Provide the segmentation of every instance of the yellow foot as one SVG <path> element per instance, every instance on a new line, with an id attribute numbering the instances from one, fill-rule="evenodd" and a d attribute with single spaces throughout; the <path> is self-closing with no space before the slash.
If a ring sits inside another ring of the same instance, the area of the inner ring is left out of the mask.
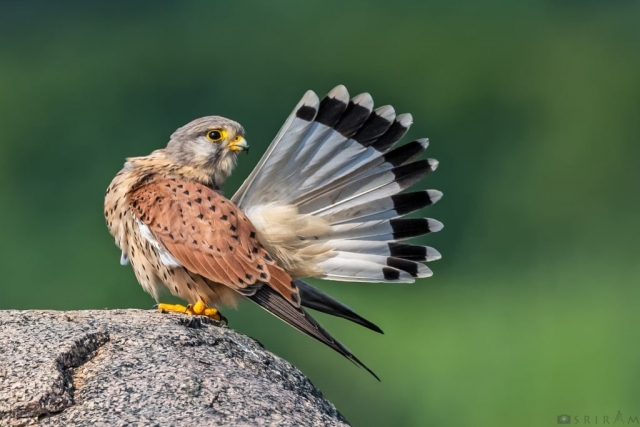
<path id="1" fill-rule="evenodd" d="M 206 316 L 219 322 L 226 322 L 226 318 L 215 308 L 207 307 L 201 300 L 192 305 L 185 306 L 178 304 L 169 304 L 161 303 L 156 306 L 160 312 L 172 312 Z"/>

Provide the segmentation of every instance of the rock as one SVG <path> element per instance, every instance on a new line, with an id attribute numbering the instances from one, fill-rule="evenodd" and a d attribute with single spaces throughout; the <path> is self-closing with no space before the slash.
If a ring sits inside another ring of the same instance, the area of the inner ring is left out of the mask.
<path id="1" fill-rule="evenodd" d="M 207 318 L 140 310 L 68 311 L 0 311 L 0 426 L 42 425 L 46 426 L 123 425 L 168 426 L 248 426 L 281 425 L 285 426 L 348 425 L 345 420 L 300 371 L 287 362 L 267 351 L 257 342 Z"/>

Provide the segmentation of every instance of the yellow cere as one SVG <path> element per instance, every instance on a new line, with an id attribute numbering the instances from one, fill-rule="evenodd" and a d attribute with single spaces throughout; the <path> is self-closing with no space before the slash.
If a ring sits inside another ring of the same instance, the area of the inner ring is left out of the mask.
<path id="1" fill-rule="evenodd" d="M 229 144 L 228 147 L 229 150 L 234 151 L 241 151 L 245 149 L 246 149 L 246 143 L 244 147 L 239 145 L 240 144 L 244 141 L 244 138 L 240 135 L 235 136 L 233 139 Z"/>

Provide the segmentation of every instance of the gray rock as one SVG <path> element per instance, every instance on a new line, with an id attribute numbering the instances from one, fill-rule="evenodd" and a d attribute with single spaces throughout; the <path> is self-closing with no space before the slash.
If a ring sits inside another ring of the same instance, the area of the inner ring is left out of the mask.
<path id="1" fill-rule="evenodd" d="M 41 311 L 0 311 L 0 426 L 42 425 L 46 426 L 123 425 L 165 426 L 200 425 L 204 426 L 325 425 L 348 425 L 345 420 L 300 371 L 287 362 L 263 349 L 256 341 L 206 318 L 138 310 L 108 310 L 67 312 Z"/>

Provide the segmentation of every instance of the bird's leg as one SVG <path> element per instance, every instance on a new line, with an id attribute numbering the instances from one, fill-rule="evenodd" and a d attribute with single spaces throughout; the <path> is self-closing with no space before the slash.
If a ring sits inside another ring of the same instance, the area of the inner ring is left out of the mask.
<path id="1" fill-rule="evenodd" d="M 211 307 L 207 307 L 205 303 L 200 300 L 192 305 L 185 306 L 178 304 L 169 304 L 161 303 L 157 305 L 158 310 L 162 312 L 169 312 L 184 313 L 194 315 L 202 315 L 220 322 L 227 321 L 216 308 Z"/>
<path id="2" fill-rule="evenodd" d="M 220 322 L 225 318 L 221 314 L 216 308 L 212 307 L 208 307 L 205 303 L 200 300 L 198 300 L 195 304 L 191 305 L 191 303 L 187 308 L 187 312 L 194 315 L 202 315 L 213 319 Z"/>

